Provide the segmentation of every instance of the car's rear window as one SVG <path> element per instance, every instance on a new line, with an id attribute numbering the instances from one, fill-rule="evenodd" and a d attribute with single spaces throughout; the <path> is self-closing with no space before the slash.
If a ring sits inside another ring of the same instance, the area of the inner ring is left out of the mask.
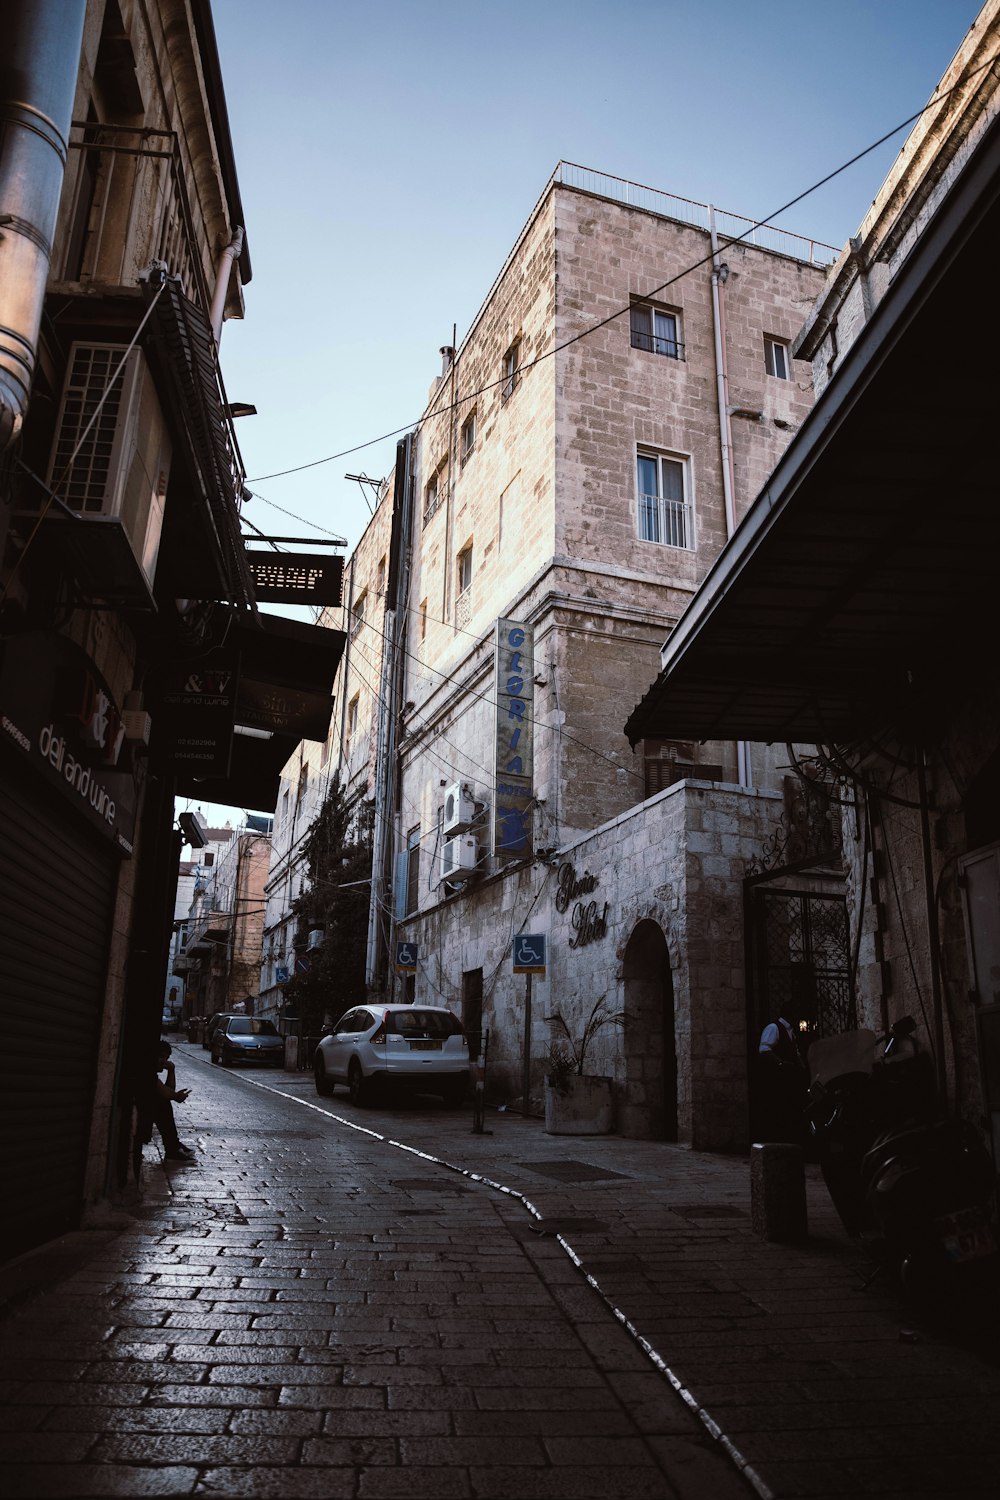
<path id="1" fill-rule="evenodd" d="M 390 1034 L 399 1035 L 405 1038 L 443 1038 L 462 1033 L 462 1025 L 458 1018 L 450 1011 L 413 1008 L 390 1013 L 387 1022 L 387 1030 Z"/>

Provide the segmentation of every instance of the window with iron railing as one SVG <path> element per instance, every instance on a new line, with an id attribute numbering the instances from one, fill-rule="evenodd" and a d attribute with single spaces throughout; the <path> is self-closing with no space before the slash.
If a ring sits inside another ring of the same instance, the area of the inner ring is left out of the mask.
<path id="1" fill-rule="evenodd" d="M 637 457 L 638 512 L 637 517 L 638 533 L 641 540 L 681 549 L 693 549 L 693 528 L 691 510 L 687 494 L 687 461 L 672 455 L 640 450 Z"/>
<path id="2" fill-rule="evenodd" d="M 469 622 L 471 615 L 471 595 L 473 571 L 473 546 L 470 544 L 457 555 L 457 567 L 456 625 L 463 629 Z"/>
<path id="3" fill-rule="evenodd" d="M 677 360 L 684 360 L 684 347 L 679 338 L 679 317 L 677 313 L 648 304 L 633 303 L 630 309 L 630 325 L 631 347 Z"/>

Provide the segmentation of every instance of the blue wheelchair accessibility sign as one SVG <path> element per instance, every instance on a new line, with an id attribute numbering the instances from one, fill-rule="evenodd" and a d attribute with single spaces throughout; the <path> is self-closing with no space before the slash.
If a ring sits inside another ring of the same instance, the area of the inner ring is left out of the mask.
<path id="1" fill-rule="evenodd" d="M 397 944 L 395 968 L 399 972 L 415 972 L 417 967 L 418 951 L 418 944 L 402 942 Z"/>
<path id="2" fill-rule="evenodd" d="M 513 946 L 513 973 L 545 974 L 546 969 L 546 936 L 541 934 L 522 934 L 515 935 Z"/>

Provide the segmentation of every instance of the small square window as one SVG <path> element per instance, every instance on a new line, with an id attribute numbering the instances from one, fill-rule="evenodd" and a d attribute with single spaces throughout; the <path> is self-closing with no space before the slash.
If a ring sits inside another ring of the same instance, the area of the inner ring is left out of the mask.
<path id="1" fill-rule="evenodd" d="M 364 591 L 357 599 L 352 608 L 351 614 L 350 633 L 351 639 L 355 638 L 363 628 L 365 617 L 366 595 Z"/>
<path id="2" fill-rule="evenodd" d="M 764 336 L 765 365 L 768 375 L 783 380 L 790 380 L 790 370 L 789 351 L 787 343 L 769 336 Z"/>
<path id="3" fill-rule="evenodd" d="M 630 335 L 632 347 L 677 360 L 683 359 L 683 346 L 679 339 L 679 316 L 676 312 L 649 304 L 633 302 L 630 309 Z"/>
<path id="4" fill-rule="evenodd" d="M 378 564 L 377 573 L 377 592 L 380 597 L 384 594 L 385 590 L 386 572 L 386 557 L 383 555 Z"/>
<path id="5" fill-rule="evenodd" d="M 520 364 L 521 342 L 519 337 L 511 345 L 504 357 L 502 368 L 501 401 L 505 402 L 510 399 L 520 382 Z"/>
<path id="6" fill-rule="evenodd" d="M 462 465 L 468 460 L 475 448 L 477 416 L 475 409 L 465 420 L 461 428 L 461 441 L 460 450 Z"/>
<path id="7" fill-rule="evenodd" d="M 422 643 L 426 639 L 428 615 L 428 600 L 425 598 L 420 604 L 419 608 L 420 626 L 420 639 Z"/>

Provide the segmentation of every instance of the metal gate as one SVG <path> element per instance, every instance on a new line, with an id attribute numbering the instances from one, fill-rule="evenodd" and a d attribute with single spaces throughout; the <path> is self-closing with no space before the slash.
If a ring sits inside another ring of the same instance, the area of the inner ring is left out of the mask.
<path id="1" fill-rule="evenodd" d="M 92 1111 L 97 1050 L 107 978 L 106 965 L 119 861 L 44 788 L 22 775 L 0 778 L 0 972 L 3 988 L 3 1036 L 0 1105 L 4 1122 L 0 1185 L 6 1226 L 0 1248 L 0 1260 L 76 1225 L 80 1211 Z"/>
<path id="2" fill-rule="evenodd" d="M 806 1022 L 811 1036 L 829 1036 L 857 1026 L 855 1001 L 851 981 L 849 935 L 846 904 L 842 896 L 757 888 L 752 891 L 753 973 L 752 993 L 754 1013 L 750 1018 L 750 1037 L 754 1047 L 763 1027 L 781 1013 L 794 1022 Z"/>

